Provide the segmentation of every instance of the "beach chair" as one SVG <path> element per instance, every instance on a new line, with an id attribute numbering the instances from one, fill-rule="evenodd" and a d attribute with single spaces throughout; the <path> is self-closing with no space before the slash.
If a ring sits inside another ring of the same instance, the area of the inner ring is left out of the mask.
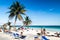
<path id="1" fill-rule="evenodd" d="M 46 38 L 46 36 L 42 36 L 42 40 L 48 40 L 50 39 Z"/>
<path id="2" fill-rule="evenodd" d="M 19 34 L 15 33 L 13 33 L 13 37 L 16 39 L 20 38 L 19 37 Z"/>

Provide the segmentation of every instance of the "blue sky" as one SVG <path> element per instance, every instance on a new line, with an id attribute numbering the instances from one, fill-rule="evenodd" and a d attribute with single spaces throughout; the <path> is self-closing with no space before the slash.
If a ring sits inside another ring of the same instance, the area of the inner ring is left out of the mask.
<path id="1" fill-rule="evenodd" d="M 60 0 L 18 0 L 21 4 L 25 6 L 25 9 L 28 11 L 24 12 L 29 16 L 32 21 L 32 24 L 30 25 L 60 25 Z M 9 21 L 8 20 L 9 13 L 6 13 L 10 10 L 8 9 L 12 3 L 16 1 L 17 0 L 0 0 L 0 24 L 3 24 Z M 15 23 L 21 25 L 23 23 L 21 21 L 17 20 L 17 23 Z M 13 24 L 14 23 L 14 19 L 10 20 L 12 23 Z"/>

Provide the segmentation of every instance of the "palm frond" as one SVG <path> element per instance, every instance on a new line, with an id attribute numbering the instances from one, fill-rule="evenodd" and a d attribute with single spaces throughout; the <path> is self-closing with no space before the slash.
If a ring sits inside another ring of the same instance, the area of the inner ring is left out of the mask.
<path id="1" fill-rule="evenodd" d="M 9 18 L 10 19 L 11 19 L 15 16 L 14 13 L 10 13 Z"/>
<path id="2" fill-rule="evenodd" d="M 6 23 L 9 25 L 12 23 L 10 22 Z"/>
<path id="3" fill-rule="evenodd" d="M 30 25 L 32 22 L 31 20 L 28 21 Z"/>
<path id="4" fill-rule="evenodd" d="M 15 3 L 17 7 L 20 7 L 20 4 L 17 0 L 16 3 Z"/>
<path id="5" fill-rule="evenodd" d="M 33 22 L 28 18 L 30 17 L 26 16 L 25 21 L 22 23 L 25 24 L 27 26 Z"/>
<path id="6" fill-rule="evenodd" d="M 16 22 L 18 17 L 19 20 L 23 20 L 23 18 L 21 14 L 26 15 L 24 12 L 26 11 L 24 6 L 23 6 L 17 1 L 15 2 L 9 7 L 10 11 L 8 12 L 9 14 L 10 12 L 9 19 L 12 19 L 15 15 L 15 20 Z"/>
<path id="7" fill-rule="evenodd" d="M 19 14 L 17 16 L 19 20 L 23 20 L 22 16 Z"/>
<path id="8" fill-rule="evenodd" d="M 21 10 L 20 13 L 25 15 L 25 13 L 23 13 L 27 10 Z"/>

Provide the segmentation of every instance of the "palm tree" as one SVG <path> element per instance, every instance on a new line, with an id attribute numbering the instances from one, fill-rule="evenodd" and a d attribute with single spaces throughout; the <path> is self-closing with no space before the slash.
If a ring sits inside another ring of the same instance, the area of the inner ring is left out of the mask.
<path id="1" fill-rule="evenodd" d="M 15 24 L 17 20 L 17 19 L 22 20 L 23 20 L 23 18 L 21 14 L 25 15 L 24 11 L 25 12 L 26 11 L 24 6 L 23 6 L 17 1 L 15 2 L 9 7 L 10 11 L 9 10 L 10 15 L 9 16 L 9 20 L 15 17 L 15 19 L 14 26 Z"/>
<path id="2" fill-rule="evenodd" d="M 23 23 L 25 26 L 29 26 L 29 23 L 30 25 L 32 21 L 30 20 L 28 16 L 27 15 L 24 22 L 23 20 Z M 28 28 L 29 28 L 30 27 L 28 27 Z"/>
<path id="3" fill-rule="evenodd" d="M 9 26 L 9 30 L 10 30 L 12 26 L 11 27 L 11 22 L 8 21 L 7 25 Z"/>

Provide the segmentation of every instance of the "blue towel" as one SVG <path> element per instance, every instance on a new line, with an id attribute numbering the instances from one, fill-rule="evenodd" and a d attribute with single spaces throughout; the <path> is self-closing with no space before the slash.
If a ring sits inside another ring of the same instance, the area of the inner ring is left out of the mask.
<path id="1" fill-rule="evenodd" d="M 19 38 L 23 39 L 27 36 L 22 36 Z"/>
<path id="2" fill-rule="evenodd" d="M 14 36 L 16 36 L 14 32 L 13 35 Z"/>
<path id="3" fill-rule="evenodd" d="M 13 33 L 14 38 L 19 38 L 19 34 L 15 33 Z"/>
<path id="4" fill-rule="evenodd" d="M 50 40 L 48 39 L 44 36 L 41 37 L 45 40 Z"/>
<path id="5" fill-rule="evenodd" d="M 38 38 L 38 36 L 33 37 L 36 38 Z"/>
<path id="6" fill-rule="evenodd" d="M 19 34 L 16 33 L 16 36 L 19 37 Z"/>

